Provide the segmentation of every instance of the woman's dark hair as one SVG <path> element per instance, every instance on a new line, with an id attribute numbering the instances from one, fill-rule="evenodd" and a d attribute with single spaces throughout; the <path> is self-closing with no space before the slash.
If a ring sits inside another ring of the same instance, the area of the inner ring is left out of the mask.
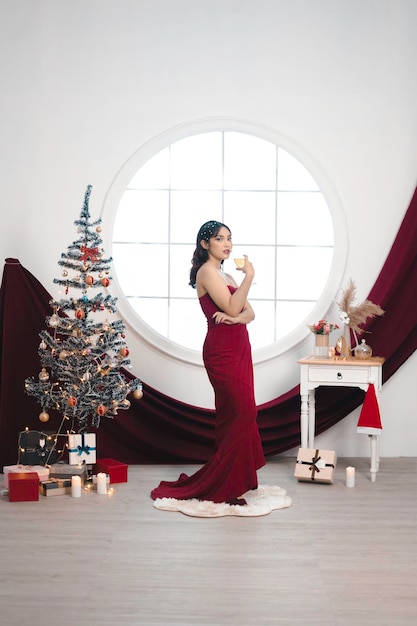
<path id="1" fill-rule="evenodd" d="M 228 226 L 220 222 L 211 220 L 202 225 L 198 233 L 196 241 L 196 247 L 191 260 L 192 264 L 190 272 L 190 278 L 189 285 L 196 289 L 196 276 L 199 269 L 208 259 L 208 251 L 201 246 L 201 241 L 209 242 L 209 239 L 214 237 L 219 233 L 220 228 L 224 227 L 231 232 Z"/>

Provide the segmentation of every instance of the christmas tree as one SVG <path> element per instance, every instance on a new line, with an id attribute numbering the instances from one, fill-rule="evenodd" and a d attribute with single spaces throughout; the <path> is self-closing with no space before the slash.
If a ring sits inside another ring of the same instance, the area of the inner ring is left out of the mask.
<path id="1" fill-rule="evenodd" d="M 48 410 L 55 410 L 62 414 L 63 419 L 72 419 L 72 429 L 84 434 L 92 426 L 98 429 L 101 417 L 114 418 L 118 411 L 130 408 L 129 393 L 139 400 L 142 396 L 142 386 L 140 380 L 124 376 L 120 369 L 130 366 L 129 351 L 126 345 L 123 320 L 111 318 L 116 312 L 116 299 L 101 292 L 91 295 L 93 291 L 108 287 L 111 281 L 110 268 L 112 259 L 104 257 L 101 236 L 101 219 L 90 221 L 89 202 L 92 186 L 88 185 L 80 217 L 75 223 L 80 237 L 71 244 L 58 262 L 62 269 L 62 278 L 55 278 L 54 283 L 60 285 L 66 297 L 50 301 L 52 315 L 46 318 L 47 329 L 40 332 L 39 354 L 42 368 L 37 379 L 32 377 L 25 380 L 25 389 L 28 394 L 36 397 L 42 408 L 39 418 L 43 423 L 49 420 Z"/>

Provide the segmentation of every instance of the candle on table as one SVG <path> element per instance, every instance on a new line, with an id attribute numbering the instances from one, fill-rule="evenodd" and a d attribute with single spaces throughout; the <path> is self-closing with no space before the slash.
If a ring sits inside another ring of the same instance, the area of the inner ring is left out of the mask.
<path id="1" fill-rule="evenodd" d="M 81 497 L 81 477 L 77 475 L 71 477 L 71 493 L 72 497 Z"/>
<path id="2" fill-rule="evenodd" d="M 97 493 L 103 495 L 107 493 L 107 478 L 105 473 L 102 472 L 97 474 Z"/>
<path id="3" fill-rule="evenodd" d="M 355 468 L 353 467 L 347 467 L 346 470 L 346 487 L 353 488 L 355 485 Z"/>

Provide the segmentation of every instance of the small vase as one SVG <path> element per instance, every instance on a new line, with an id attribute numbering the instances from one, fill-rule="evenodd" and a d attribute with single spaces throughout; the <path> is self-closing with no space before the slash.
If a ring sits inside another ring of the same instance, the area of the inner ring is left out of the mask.
<path id="1" fill-rule="evenodd" d="M 344 339 L 346 344 L 345 348 L 346 352 L 347 353 L 342 356 L 350 357 L 351 355 L 351 337 L 350 326 L 345 324 L 344 329 Z"/>
<path id="2" fill-rule="evenodd" d="M 326 358 L 328 358 L 329 354 L 329 334 L 315 334 L 315 338 L 314 355 Z"/>

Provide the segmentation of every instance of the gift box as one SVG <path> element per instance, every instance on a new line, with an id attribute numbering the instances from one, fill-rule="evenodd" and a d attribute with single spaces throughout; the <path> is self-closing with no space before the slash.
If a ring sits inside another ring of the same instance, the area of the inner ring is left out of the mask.
<path id="1" fill-rule="evenodd" d="M 316 449 L 300 448 L 298 452 L 294 475 L 297 480 L 302 481 L 331 484 L 333 481 L 333 477 L 337 459 L 335 451 L 324 450 Z"/>
<path id="2" fill-rule="evenodd" d="M 102 459 L 98 459 L 96 465 L 96 473 L 102 472 L 109 475 L 111 484 L 118 483 L 128 482 L 128 465 L 111 458 L 104 458 Z"/>
<path id="3" fill-rule="evenodd" d="M 8 486 L 9 494 L 9 502 L 30 501 L 39 501 L 39 475 L 35 472 L 22 472 L 20 473 L 11 473 L 9 476 Z"/>
<path id="4" fill-rule="evenodd" d="M 68 441 L 69 463 L 71 465 L 76 465 L 81 463 L 92 464 L 96 463 L 96 435 L 91 433 L 86 433 L 84 434 L 68 434 Z"/>
<path id="5" fill-rule="evenodd" d="M 19 465 L 3 466 L 4 482 L 4 487 L 8 489 L 9 483 L 9 478 L 12 473 L 37 473 L 39 481 L 42 480 L 46 480 L 49 476 L 49 468 L 39 465 L 35 465 L 31 466 L 18 464 Z"/>
<path id="6" fill-rule="evenodd" d="M 84 484 L 87 478 L 87 467 L 85 464 L 81 465 L 72 465 L 65 463 L 57 463 L 50 466 L 49 470 L 49 474 L 51 478 L 67 479 L 71 479 L 72 476 L 79 475 L 81 478 L 81 483 Z"/>
<path id="7" fill-rule="evenodd" d="M 41 431 L 34 431 L 26 430 L 19 433 L 18 448 L 19 453 L 18 458 L 18 464 L 29 465 L 43 465 L 55 463 L 57 459 L 57 453 L 55 449 L 55 438 Z"/>
<path id="8" fill-rule="evenodd" d="M 71 494 L 71 478 L 60 479 L 56 478 L 52 478 L 46 481 L 42 481 L 40 484 L 40 493 L 47 497 L 60 495 Z"/>

